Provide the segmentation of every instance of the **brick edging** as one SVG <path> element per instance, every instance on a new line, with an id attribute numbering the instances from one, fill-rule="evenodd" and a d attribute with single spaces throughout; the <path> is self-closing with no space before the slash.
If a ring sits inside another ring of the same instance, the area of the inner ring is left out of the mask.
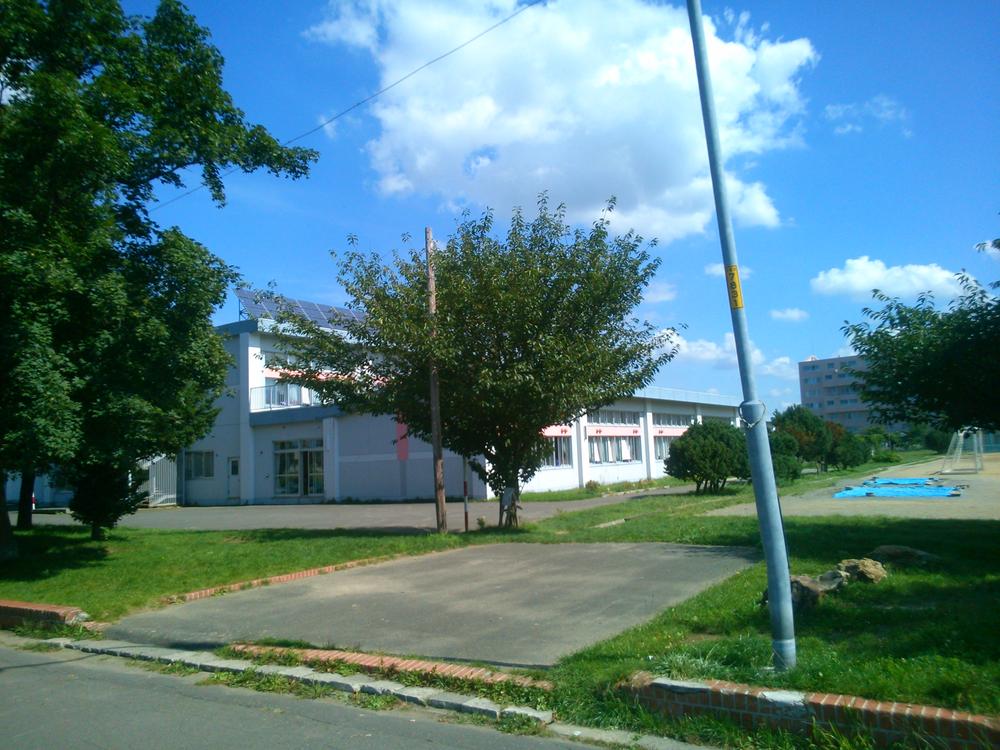
<path id="1" fill-rule="evenodd" d="M 17 626 L 28 622 L 78 624 L 88 620 L 89 616 L 78 607 L 37 603 L 12 600 L 0 599 L 0 626 L 5 627 Z"/>
<path id="2" fill-rule="evenodd" d="M 241 591 L 279 583 L 284 583 L 353 568 L 390 561 L 408 555 L 386 555 L 313 568 L 295 572 L 211 587 L 185 593 L 161 597 L 160 601 L 165 604 L 189 602 L 222 594 Z"/>
<path id="3" fill-rule="evenodd" d="M 952 750 L 972 750 L 983 747 L 1000 747 L 1000 722 L 997 718 L 929 706 L 889 701 L 877 701 L 853 696 L 758 687 L 718 680 L 702 682 L 655 678 L 647 673 L 638 673 L 622 688 L 650 711 L 676 718 L 691 715 L 708 715 L 728 719 L 746 729 L 762 724 L 801 734 L 808 734 L 816 727 L 831 729 L 850 735 L 862 732 L 871 736 L 877 746 L 884 747 L 916 735 L 932 736 Z"/>
<path id="4" fill-rule="evenodd" d="M 307 649 L 284 647 L 260 646 L 249 644 L 234 644 L 230 647 L 236 652 L 253 656 L 293 654 L 306 663 L 347 663 L 358 667 L 367 672 L 408 672 L 495 684 L 507 682 L 523 687 L 550 691 L 554 688 L 551 682 L 503 672 L 492 671 L 484 668 L 451 663 L 330 649 Z"/>

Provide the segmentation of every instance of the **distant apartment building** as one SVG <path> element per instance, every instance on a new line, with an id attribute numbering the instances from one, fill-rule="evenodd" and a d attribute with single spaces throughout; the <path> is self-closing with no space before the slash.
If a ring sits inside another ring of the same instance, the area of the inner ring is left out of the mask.
<path id="1" fill-rule="evenodd" d="M 857 356 L 837 357 L 824 359 L 812 356 L 798 364 L 799 372 L 800 398 L 802 405 L 824 419 L 839 424 L 851 432 L 859 432 L 870 426 L 868 407 L 862 402 L 856 388 L 858 380 L 851 370 L 864 371 L 867 367 L 865 361 Z"/>

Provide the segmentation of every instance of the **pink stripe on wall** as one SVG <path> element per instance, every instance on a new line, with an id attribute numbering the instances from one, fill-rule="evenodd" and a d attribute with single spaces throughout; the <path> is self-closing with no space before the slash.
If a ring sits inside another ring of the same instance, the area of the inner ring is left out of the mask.
<path id="1" fill-rule="evenodd" d="M 586 432 L 588 437 L 603 436 L 638 436 L 642 434 L 642 428 L 638 425 L 587 425 Z"/>
<path id="2" fill-rule="evenodd" d="M 663 436 L 676 437 L 684 434 L 684 433 L 688 428 L 685 426 L 676 426 L 666 427 L 654 426 L 652 432 L 653 436 Z"/>
<path id="3" fill-rule="evenodd" d="M 396 447 L 397 459 L 400 461 L 406 461 L 409 457 L 409 449 L 407 433 L 407 425 L 398 421 L 396 424 Z"/>
<path id="4" fill-rule="evenodd" d="M 562 425 L 558 425 L 554 426 L 550 426 L 543 429 L 542 435 L 546 437 L 567 437 L 571 435 L 572 429 L 570 426 Z"/>

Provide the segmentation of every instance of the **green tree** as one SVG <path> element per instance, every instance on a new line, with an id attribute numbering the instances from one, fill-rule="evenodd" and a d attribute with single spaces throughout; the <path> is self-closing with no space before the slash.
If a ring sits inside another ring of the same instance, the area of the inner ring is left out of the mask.
<path id="1" fill-rule="evenodd" d="M 891 433 L 887 432 L 883 426 L 879 425 L 873 425 L 862 431 L 862 437 L 868 445 L 870 454 L 883 450 L 887 447 L 892 447 L 892 437 Z"/>
<path id="2" fill-rule="evenodd" d="M 87 402 L 112 375 L 98 370 L 92 359 L 94 346 L 113 351 L 112 340 L 128 335 L 121 321 L 133 319 L 143 303 L 119 273 L 139 274 L 140 266 L 166 290 L 172 281 L 159 275 L 165 255 L 176 250 L 181 240 L 172 230 L 164 232 L 149 218 L 148 206 L 158 185 L 182 187 L 189 168 L 200 168 L 200 180 L 216 203 L 224 203 L 223 176 L 230 168 L 302 177 L 315 155 L 307 150 L 283 147 L 261 126 L 249 124 L 222 87 L 222 59 L 207 34 L 176 0 L 162 0 L 153 18 L 126 17 L 116 0 L 0 0 L 0 327 L 0 374 L 6 386 L 0 396 L 0 472 L 47 466 L 93 451 L 88 423 L 109 409 L 108 402 Z M 122 403 L 130 398 L 128 387 L 147 388 L 126 371 L 135 361 L 122 362 L 117 392 Z M 189 333 L 170 330 L 171 317 L 163 320 L 157 335 L 182 342 Z M 209 255 L 200 255 L 210 268 L 230 278 Z M 134 441 L 125 433 L 106 437 L 127 445 Z M 129 420 L 113 420 L 117 430 L 133 430 Z M 210 356 L 204 369 L 217 373 L 215 360 Z"/>
<path id="3" fill-rule="evenodd" d="M 798 444 L 794 438 L 788 433 L 772 430 L 768 432 L 774 473 L 777 480 L 783 483 L 792 481 L 801 477 L 802 463 L 797 456 Z"/>
<path id="4" fill-rule="evenodd" d="M 924 438 L 924 447 L 939 453 L 945 453 L 948 451 L 952 437 L 952 433 L 932 428 L 927 433 Z"/>
<path id="5" fill-rule="evenodd" d="M 89 355 L 78 367 L 82 384 L 77 394 L 81 409 L 81 442 L 72 458 L 62 463 L 62 477 L 75 491 L 69 508 L 76 519 L 91 526 L 92 536 L 99 539 L 103 528 L 112 528 L 121 516 L 134 511 L 143 498 L 136 490 L 143 478 L 135 467 L 138 461 L 165 454 L 171 455 L 210 431 L 217 412 L 213 402 L 223 393 L 225 376 L 231 360 L 210 321 L 213 310 L 224 302 L 227 287 L 237 279 L 234 270 L 176 229 L 164 232 L 155 243 L 141 245 L 141 254 L 120 253 L 118 268 L 110 269 L 90 300 L 103 324 L 82 341 Z"/>
<path id="6" fill-rule="evenodd" d="M 428 315 L 426 268 L 422 253 L 413 251 L 386 266 L 378 256 L 351 251 L 340 264 L 340 280 L 362 320 L 347 322 L 347 337 L 341 338 L 300 320 L 284 346 L 297 362 L 291 381 L 301 383 L 350 410 L 394 416 L 407 425 L 409 434 L 427 440 L 430 434 L 429 363 L 435 361 L 439 374 L 444 447 L 468 458 L 473 469 L 501 499 L 501 524 L 514 526 L 520 487 L 537 471 L 550 446 L 541 431 L 548 426 L 566 423 L 643 387 L 672 355 L 669 332 L 659 332 L 633 318 L 643 290 L 657 268 L 637 235 L 609 236 L 607 218 L 600 218 L 587 232 L 566 226 L 564 206 L 551 210 L 544 195 L 539 200 L 537 217 L 530 223 L 518 209 L 503 240 L 497 239 L 491 211 L 476 219 L 465 218 L 445 247 L 435 254 L 438 311 L 433 321 Z M 351 375 L 331 379 L 329 371 Z"/>
<path id="7" fill-rule="evenodd" d="M 831 436 L 831 445 L 825 463 L 840 469 L 844 469 L 860 465 L 865 462 L 870 454 L 866 441 L 849 432 L 842 426 L 836 423 L 827 421 L 826 426 Z"/>
<path id="8" fill-rule="evenodd" d="M 718 493 L 723 490 L 730 477 L 746 478 L 750 475 L 745 436 L 739 428 L 713 420 L 693 425 L 671 443 L 669 455 L 665 462 L 665 470 L 671 476 L 696 482 L 696 492 Z"/>
<path id="9" fill-rule="evenodd" d="M 825 464 L 832 442 L 832 437 L 827 426 L 822 419 L 805 407 L 798 405 L 794 405 L 774 415 L 773 422 L 776 431 L 787 433 L 794 438 L 798 446 L 796 454 L 802 461 L 815 462 L 820 468 L 825 468 Z"/>
<path id="10" fill-rule="evenodd" d="M 858 373 L 861 397 L 870 407 L 874 418 L 883 423 L 905 422 L 922 423 L 947 432 L 976 427 L 986 430 L 1000 430 L 1000 401 L 982 396 L 991 392 L 1000 377 L 1000 299 L 977 281 L 964 274 L 958 274 L 963 294 L 943 309 L 936 308 L 932 294 L 922 294 L 912 306 L 876 291 L 873 297 L 883 305 L 880 309 L 865 308 L 863 312 L 868 321 L 844 326 L 844 330 L 858 354 L 866 360 L 869 369 Z M 993 282 L 988 288 L 996 289 L 1000 282 Z"/>

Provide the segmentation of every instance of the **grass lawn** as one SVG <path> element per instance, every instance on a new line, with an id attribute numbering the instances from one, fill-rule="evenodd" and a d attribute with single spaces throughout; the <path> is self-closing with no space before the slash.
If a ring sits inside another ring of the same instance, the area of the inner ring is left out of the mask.
<path id="1" fill-rule="evenodd" d="M 521 495 L 521 502 L 550 502 L 580 500 L 611 494 L 664 487 L 677 487 L 692 484 L 686 481 L 667 476 L 650 480 L 628 481 L 604 485 L 595 483 L 588 487 L 538 492 L 526 492 Z"/>
<path id="2" fill-rule="evenodd" d="M 43 527 L 17 534 L 21 555 L 19 560 L 5 564 L 0 572 L 0 598 L 79 606 L 99 622 L 116 619 L 131 611 L 157 605 L 162 596 L 353 560 L 391 555 L 418 554 L 463 546 L 463 539 L 455 535 L 418 534 L 410 535 L 365 531 L 280 529 L 245 531 L 170 531 L 124 528 L 114 529 L 105 542 L 90 542 L 88 530 L 81 527 Z"/>

